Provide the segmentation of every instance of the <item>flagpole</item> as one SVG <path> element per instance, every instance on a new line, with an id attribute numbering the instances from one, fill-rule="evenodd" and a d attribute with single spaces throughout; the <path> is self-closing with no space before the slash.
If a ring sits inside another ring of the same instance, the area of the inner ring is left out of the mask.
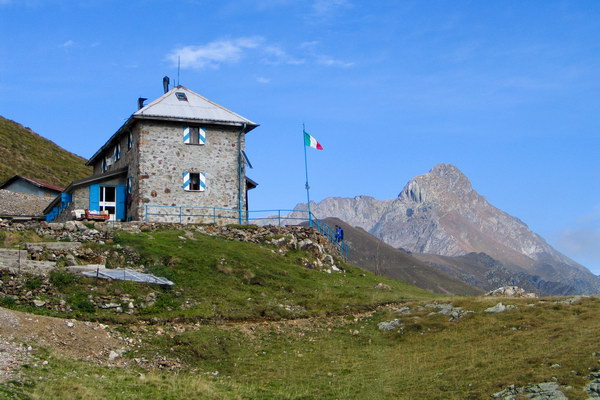
<path id="1" fill-rule="evenodd" d="M 303 132 L 302 136 L 303 140 L 304 155 L 305 167 L 305 171 L 306 181 L 305 186 L 307 194 L 307 206 L 309 222 L 309 226 L 312 226 L 312 216 L 310 208 L 310 200 L 309 189 L 310 189 L 308 177 L 307 158 L 306 146 L 305 139 L 305 126 L 303 122 Z"/>

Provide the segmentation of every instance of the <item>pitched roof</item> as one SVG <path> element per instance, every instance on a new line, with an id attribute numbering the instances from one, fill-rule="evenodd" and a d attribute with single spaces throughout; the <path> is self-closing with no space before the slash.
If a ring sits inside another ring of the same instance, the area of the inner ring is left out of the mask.
<path id="1" fill-rule="evenodd" d="M 7 180 L 7 181 L 0 185 L 0 190 L 17 180 L 20 179 L 27 181 L 35 186 L 52 190 L 59 192 L 63 192 L 64 188 L 59 186 L 48 183 L 35 178 L 31 178 L 19 175 L 15 175 Z"/>
<path id="2" fill-rule="evenodd" d="M 163 95 L 137 111 L 128 119 L 86 163 L 86 165 L 92 165 L 99 156 L 112 146 L 114 141 L 127 131 L 134 124 L 136 119 L 153 119 L 196 122 L 214 124 L 223 124 L 244 127 L 244 134 L 257 127 L 257 124 L 210 100 L 182 86 L 177 86 Z M 184 93 L 186 100 L 179 100 L 176 93 Z"/>
<path id="3" fill-rule="evenodd" d="M 149 104 L 145 106 L 133 114 L 134 117 L 141 118 L 162 118 L 181 120 L 196 120 L 206 122 L 238 124 L 245 124 L 249 127 L 255 127 L 259 125 L 210 100 L 189 89 L 182 86 L 177 86 Z"/>

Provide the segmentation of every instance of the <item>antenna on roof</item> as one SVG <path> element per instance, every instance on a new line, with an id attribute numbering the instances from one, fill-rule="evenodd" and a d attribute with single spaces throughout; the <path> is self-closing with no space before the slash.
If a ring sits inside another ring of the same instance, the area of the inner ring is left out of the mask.
<path id="1" fill-rule="evenodd" d="M 178 56 L 178 62 L 177 79 L 177 86 L 180 86 L 180 56 Z"/>

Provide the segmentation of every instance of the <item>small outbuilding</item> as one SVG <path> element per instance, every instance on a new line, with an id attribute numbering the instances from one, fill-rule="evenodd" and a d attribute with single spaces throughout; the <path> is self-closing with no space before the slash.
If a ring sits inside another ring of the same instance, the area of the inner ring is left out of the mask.
<path id="1" fill-rule="evenodd" d="M 38 179 L 26 177 L 19 175 L 15 175 L 2 184 L 0 188 L 8 191 L 48 197 L 55 197 L 65 190 L 64 188 L 53 184 L 48 183 Z"/>

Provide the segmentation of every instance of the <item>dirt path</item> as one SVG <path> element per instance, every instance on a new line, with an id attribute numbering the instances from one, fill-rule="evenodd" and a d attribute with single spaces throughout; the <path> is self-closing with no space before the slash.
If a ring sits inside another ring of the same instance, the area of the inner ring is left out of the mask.
<path id="1" fill-rule="evenodd" d="M 126 343 L 120 339 L 110 334 L 104 325 L 96 323 L 62 319 L 23 313 L 6 309 L 0 307 L 0 381 L 14 377 L 14 371 L 28 359 L 34 349 L 28 350 L 29 346 L 41 346 L 65 357 L 108 365 L 120 365 L 126 362 L 119 357 L 109 361 L 109 355 L 113 352 L 119 352 L 126 348 Z"/>

